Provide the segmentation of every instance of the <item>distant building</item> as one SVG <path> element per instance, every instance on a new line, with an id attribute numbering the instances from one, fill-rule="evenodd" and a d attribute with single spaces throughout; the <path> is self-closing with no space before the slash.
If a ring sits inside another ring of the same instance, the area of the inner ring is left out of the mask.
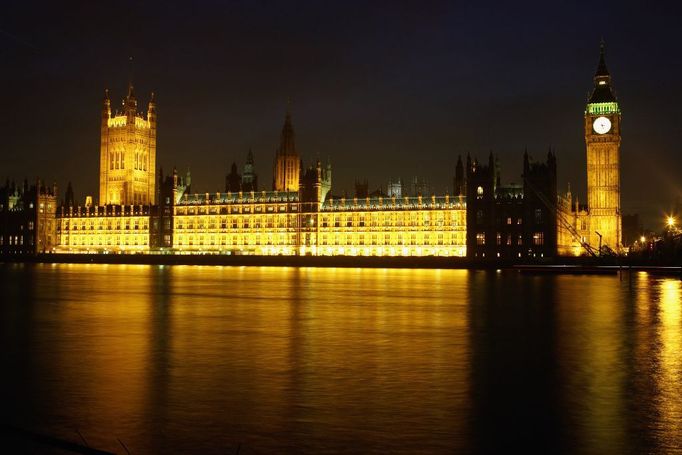
<path id="1" fill-rule="evenodd" d="M 456 165 L 454 182 L 453 189 L 453 195 L 459 196 L 462 195 L 466 195 L 466 183 L 464 171 L 464 167 L 462 162 L 461 155 L 458 158 Z"/>
<path id="2" fill-rule="evenodd" d="M 55 214 L 57 203 L 57 186 L 48 187 L 38 180 L 35 184 L 30 186 L 26 180 L 21 187 L 7 182 L 0 190 L 0 253 L 5 254 L 30 254 L 52 252 L 57 243 Z"/>
<path id="3" fill-rule="evenodd" d="M 229 174 L 225 177 L 225 192 L 237 192 L 242 191 L 242 177 L 237 171 L 237 166 L 234 161 L 231 166 L 231 170 Z"/>
<path id="4" fill-rule="evenodd" d="M 387 195 L 390 197 L 394 197 L 401 198 L 402 196 L 402 182 L 400 178 L 399 178 L 395 181 L 390 180 L 387 187 Z"/>
<path id="5" fill-rule="evenodd" d="M 359 181 L 361 180 L 356 179 L 355 182 L 355 191 L 354 196 L 357 198 L 364 198 L 368 197 L 369 193 L 369 185 L 367 180 Z"/>
<path id="6" fill-rule="evenodd" d="M 430 194 L 430 188 L 428 183 L 425 179 L 415 176 L 412 181 L 411 190 L 411 194 L 414 196 L 426 196 Z"/>
<path id="7" fill-rule="evenodd" d="M 242 191 L 248 192 L 253 191 L 258 191 L 258 177 L 255 172 L 253 152 L 249 149 L 246 161 L 243 170 L 241 186 L 242 186 Z"/>

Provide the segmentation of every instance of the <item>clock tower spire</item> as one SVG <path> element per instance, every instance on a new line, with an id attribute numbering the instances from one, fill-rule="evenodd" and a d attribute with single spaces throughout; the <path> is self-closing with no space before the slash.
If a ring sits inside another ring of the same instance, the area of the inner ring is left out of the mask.
<path id="1" fill-rule="evenodd" d="M 594 78 L 594 87 L 587 104 L 584 116 L 584 121 L 587 161 L 587 188 L 589 219 L 589 243 L 594 246 L 603 245 L 617 251 L 621 246 L 620 171 L 621 113 L 618 101 L 612 90 L 611 77 L 605 62 L 605 46 L 602 40 L 599 61 Z"/>

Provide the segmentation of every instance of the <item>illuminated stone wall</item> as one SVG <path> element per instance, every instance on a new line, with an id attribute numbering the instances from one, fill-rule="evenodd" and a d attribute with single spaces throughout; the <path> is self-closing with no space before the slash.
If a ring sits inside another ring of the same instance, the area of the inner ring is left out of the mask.
<path id="1" fill-rule="evenodd" d="M 205 252 L 227 254 L 288 255 L 296 254 L 298 241 L 298 192 L 250 192 L 248 193 L 217 193 L 200 195 L 194 194 L 183 197 L 174 208 L 173 227 L 173 249 L 177 252 Z"/>
<path id="2" fill-rule="evenodd" d="M 448 197 L 413 198 L 331 199 L 324 203 L 319 211 L 303 212 L 296 193 L 263 192 L 244 194 L 189 195 L 175 207 L 174 226 L 174 249 L 178 252 L 204 252 L 228 254 L 289 255 L 434 256 L 465 256 L 466 212 L 464 203 L 457 198 L 452 200 Z"/>
<path id="3" fill-rule="evenodd" d="M 112 115 L 108 91 L 105 97 L 102 110 L 101 131 L 99 205 L 147 205 L 156 203 L 155 185 L 156 149 L 156 113 L 153 95 L 149 103 L 146 118 L 137 112 L 137 102 L 131 85 L 128 94 L 123 103 L 123 111 Z"/>
<path id="4" fill-rule="evenodd" d="M 463 199 L 431 196 L 427 197 L 384 198 L 380 197 L 360 199 L 331 199 L 325 202 L 321 211 L 315 214 L 314 229 L 308 229 L 309 240 L 302 242 L 303 254 L 332 255 L 392 256 L 458 256 L 462 257 L 466 255 L 466 209 Z"/>
<path id="5" fill-rule="evenodd" d="M 405 198 L 329 199 L 318 211 L 302 213 L 297 193 L 262 192 L 258 193 L 219 193 L 204 195 L 187 195 L 174 207 L 173 228 L 173 250 L 178 253 L 201 254 L 312 255 L 417 256 L 466 256 L 466 209 L 462 199 L 449 197 Z M 154 228 L 155 218 L 149 214 L 149 207 L 112 206 L 62 210 L 58 217 L 59 252 L 149 252 L 150 228 Z"/>
<path id="6" fill-rule="evenodd" d="M 150 228 L 152 220 L 150 214 L 150 206 L 108 206 L 104 207 L 74 208 L 61 208 L 57 216 L 57 224 L 58 252 L 83 252 L 98 253 L 107 252 L 116 253 L 123 252 L 127 253 L 148 252 L 150 243 Z"/>
<path id="7" fill-rule="evenodd" d="M 620 198 L 619 150 L 620 146 L 620 111 L 603 114 L 592 114 L 588 111 L 585 116 L 585 132 L 587 156 L 587 193 L 590 224 L 589 243 L 597 249 L 600 243 L 598 233 L 602 234 L 601 243 L 617 251 L 622 245 Z M 594 122 L 599 118 L 608 118 L 612 127 L 607 133 L 599 134 L 594 129 Z"/>

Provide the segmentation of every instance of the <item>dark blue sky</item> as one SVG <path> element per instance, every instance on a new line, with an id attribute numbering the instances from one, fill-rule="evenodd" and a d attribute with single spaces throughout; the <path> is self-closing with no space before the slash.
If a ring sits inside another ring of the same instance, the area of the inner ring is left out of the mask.
<path id="1" fill-rule="evenodd" d="M 355 178 L 367 179 L 373 189 L 393 178 L 426 177 L 439 194 L 450 188 L 458 153 L 486 157 L 491 148 L 500 158 L 504 181 L 520 181 L 523 148 L 543 159 L 550 145 L 557 150 L 560 191 L 571 181 L 573 191 L 585 199 L 585 152 L 582 114 L 598 58 L 600 37 L 607 41 L 607 61 L 623 111 L 622 204 L 625 212 L 639 212 L 653 229 L 682 190 L 680 107 L 682 71 L 679 55 L 679 14 L 662 3 L 588 2 L 410 2 L 226 2 L 65 2 L 38 3 L 9 1 L 0 16 L 0 81 L 4 108 L 0 112 L 0 130 L 5 139 L 0 160 L 0 176 L 54 179 L 63 188 L 70 179 L 79 198 L 97 193 L 100 107 L 104 89 L 109 87 L 115 107 L 124 95 L 128 79 L 128 55 L 135 56 L 134 79 L 138 99 L 144 107 L 152 90 L 157 93 L 159 125 L 157 162 L 165 167 L 191 168 L 194 191 L 220 191 L 232 160 L 242 165 L 249 147 L 253 147 L 260 181 L 270 186 L 273 158 L 288 98 L 291 98 L 298 149 L 306 163 L 329 157 L 334 165 L 334 192 L 352 191 Z"/>

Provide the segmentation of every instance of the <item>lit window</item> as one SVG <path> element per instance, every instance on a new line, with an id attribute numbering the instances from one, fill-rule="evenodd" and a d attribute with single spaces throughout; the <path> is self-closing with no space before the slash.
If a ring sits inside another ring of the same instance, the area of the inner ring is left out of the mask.
<path id="1" fill-rule="evenodd" d="M 544 245 L 544 232 L 535 232 L 533 235 L 533 245 L 540 246 Z"/>
<path id="2" fill-rule="evenodd" d="M 483 194 L 483 190 L 482 186 L 478 186 L 477 191 L 477 195 L 482 196 Z"/>
<path id="3" fill-rule="evenodd" d="M 485 234 L 483 233 L 477 233 L 476 236 L 476 244 L 480 246 L 485 245 Z"/>

